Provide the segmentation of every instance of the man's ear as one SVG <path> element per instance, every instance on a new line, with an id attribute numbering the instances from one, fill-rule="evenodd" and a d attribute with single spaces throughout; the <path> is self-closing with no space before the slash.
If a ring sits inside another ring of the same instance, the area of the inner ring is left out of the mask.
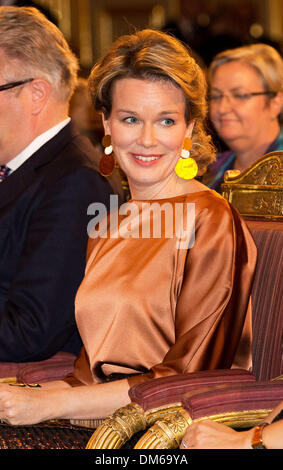
<path id="1" fill-rule="evenodd" d="M 48 102 L 51 92 L 51 87 L 49 83 L 45 80 L 43 79 L 34 79 L 30 84 L 32 96 L 32 114 L 35 115 L 39 114 Z"/>

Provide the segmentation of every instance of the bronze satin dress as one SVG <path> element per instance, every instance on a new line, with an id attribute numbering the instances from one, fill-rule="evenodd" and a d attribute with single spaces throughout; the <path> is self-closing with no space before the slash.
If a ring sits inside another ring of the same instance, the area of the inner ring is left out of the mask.
<path id="1" fill-rule="evenodd" d="M 86 272 L 76 297 L 76 320 L 84 345 L 76 364 L 74 374 L 65 378 L 72 386 L 103 382 L 114 374 L 126 374 L 130 386 L 151 378 L 206 369 L 230 368 L 233 364 L 245 322 L 247 339 L 250 335 L 249 322 L 245 321 L 256 260 L 256 248 L 249 232 L 239 215 L 221 196 L 209 189 L 151 203 L 168 203 L 174 207 L 178 203 L 195 205 L 195 239 L 190 249 L 179 248 L 176 236 L 153 238 L 129 238 L 119 236 L 89 239 Z M 143 201 L 133 201 L 141 211 Z M 242 357 L 243 361 L 239 366 L 246 363 L 247 357 Z M 126 215 L 120 215 L 119 223 L 124 219 Z M 246 355 L 251 355 L 248 347 Z"/>

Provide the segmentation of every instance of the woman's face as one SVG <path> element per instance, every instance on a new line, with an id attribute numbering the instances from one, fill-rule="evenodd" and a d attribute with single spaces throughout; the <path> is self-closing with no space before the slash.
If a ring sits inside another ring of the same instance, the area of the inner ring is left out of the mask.
<path id="1" fill-rule="evenodd" d="M 137 189 L 142 191 L 156 189 L 160 186 L 164 187 L 174 172 L 174 168 L 180 155 L 185 137 L 191 137 L 192 125 L 187 126 L 185 119 L 185 99 L 182 90 L 168 81 L 152 81 L 130 78 L 124 78 L 116 81 L 113 88 L 111 113 L 108 119 L 104 121 L 105 134 L 111 134 L 113 150 L 120 166 L 127 176 L 131 189 Z"/>
<path id="2" fill-rule="evenodd" d="M 230 148 L 245 147 L 251 147 L 263 139 L 269 144 L 269 134 L 273 135 L 272 131 L 274 124 L 277 125 L 277 117 L 279 110 L 276 98 L 269 99 L 266 95 L 246 96 L 250 93 L 265 91 L 260 77 L 256 71 L 250 66 L 239 61 L 235 61 L 219 66 L 212 77 L 210 99 L 210 116 L 216 130 L 219 135 L 227 144 Z"/>

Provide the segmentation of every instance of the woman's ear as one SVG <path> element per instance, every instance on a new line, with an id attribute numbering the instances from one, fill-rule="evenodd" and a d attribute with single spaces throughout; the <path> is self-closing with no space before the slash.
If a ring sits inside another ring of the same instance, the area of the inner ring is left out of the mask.
<path id="1" fill-rule="evenodd" d="M 271 103 L 272 115 L 274 118 L 278 118 L 279 114 L 283 111 L 283 94 L 280 92 L 278 92 L 276 96 L 273 99 L 272 97 Z"/>
<path id="2" fill-rule="evenodd" d="M 195 122 L 194 121 L 190 121 L 190 122 L 187 127 L 186 133 L 186 137 L 191 138 L 192 136 L 194 126 Z"/>
<path id="3" fill-rule="evenodd" d="M 51 87 L 49 83 L 45 80 L 43 79 L 34 79 L 30 84 L 32 96 L 32 114 L 35 115 L 39 114 L 48 102 L 51 92 Z"/>
<path id="4" fill-rule="evenodd" d="M 111 133 L 109 119 L 106 119 L 105 115 L 103 113 L 102 115 L 102 121 L 104 129 L 105 135 L 111 135 Z"/>

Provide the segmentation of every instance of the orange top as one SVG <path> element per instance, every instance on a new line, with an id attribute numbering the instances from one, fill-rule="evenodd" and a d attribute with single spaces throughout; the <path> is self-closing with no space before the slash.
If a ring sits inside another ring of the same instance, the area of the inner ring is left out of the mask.
<path id="1" fill-rule="evenodd" d="M 181 203 L 185 213 L 192 217 L 193 213 L 188 211 L 188 207 L 193 208 L 195 212 L 195 239 L 190 238 L 191 247 L 180 245 L 177 234 L 167 236 L 163 227 L 161 236 L 148 238 L 127 238 L 116 231 L 114 236 L 89 239 L 86 272 L 76 297 L 76 315 L 77 323 L 84 345 L 72 376 L 65 378 L 71 385 L 104 382 L 112 373 L 133 374 L 128 380 L 131 386 L 146 379 L 206 369 L 230 368 L 233 363 L 243 329 L 250 296 L 250 292 L 256 261 L 256 248 L 248 229 L 236 211 L 218 194 L 207 189 L 199 192 L 158 201 L 131 201 L 137 209 L 130 219 L 128 214 L 119 216 L 119 228 L 122 220 L 127 222 L 126 227 L 138 225 L 140 230 L 141 212 L 152 203 L 167 204 L 175 210 Z M 246 365 L 248 351 L 237 365 Z M 246 322 L 246 333 L 250 337 L 249 322 Z"/>

